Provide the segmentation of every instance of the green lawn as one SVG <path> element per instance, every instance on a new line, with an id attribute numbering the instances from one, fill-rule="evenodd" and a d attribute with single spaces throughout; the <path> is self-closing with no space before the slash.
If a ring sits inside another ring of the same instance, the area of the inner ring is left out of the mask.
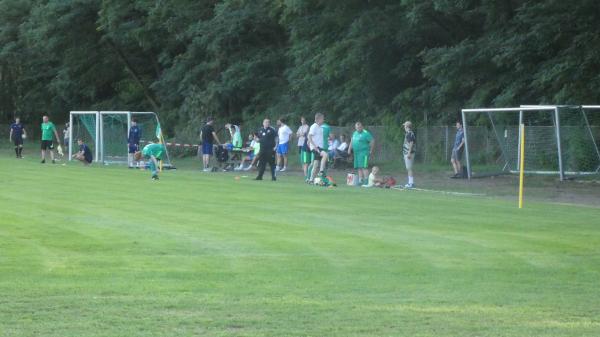
<path id="1" fill-rule="evenodd" d="M 16 161 L 5 152 L 0 161 L 0 336 L 429 336 L 600 336 L 600 208 L 534 203 L 519 211 L 513 201 L 413 192 L 340 187 L 328 189 L 304 185 L 299 177 L 281 177 L 277 183 L 247 179 L 234 180 L 234 175 L 183 170 L 164 173 L 159 182 L 150 181 L 148 172 L 112 167 L 38 164 L 37 158 Z"/>

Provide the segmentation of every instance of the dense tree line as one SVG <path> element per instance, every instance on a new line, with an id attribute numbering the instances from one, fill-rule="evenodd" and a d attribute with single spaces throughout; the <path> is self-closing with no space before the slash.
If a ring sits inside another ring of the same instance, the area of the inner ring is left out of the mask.
<path id="1" fill-rule="evenodd" d="M 0 112 L 3 123 L 18 114 L 29 120 L 36 119 L 45 111 L 58 120 L 66 118 L 68 110 L 158 110 L 170 136 L 194 131 L 204 116 L 212 115 L 224 120 L 253 122 L 263 116 L 298 115 L 323 110 L 334 124 L 346 124 L 357 119 L 376 124 L 393 123 L 406 119 L 429 124 L 453 120 L 461 107 L 535 104 L 600 103 L 600 2 L 593 0 L 564 1 L 560 0 L 342 0 L 0 0 Z"/>

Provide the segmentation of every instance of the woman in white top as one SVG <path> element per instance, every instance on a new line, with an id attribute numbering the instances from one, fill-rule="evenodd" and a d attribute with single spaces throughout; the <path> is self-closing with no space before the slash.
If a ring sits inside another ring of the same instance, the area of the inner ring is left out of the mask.
<path id="1" fill-rule="evenodd" d="M 296 135 L 298 139 L 297 145 L 300 153 L 302 149 L 305 144 L 306 139 L 309 129 L 309 127 L 306 121 L 305 117 L 301 117 L 301 124 L 296 133 Z"/>

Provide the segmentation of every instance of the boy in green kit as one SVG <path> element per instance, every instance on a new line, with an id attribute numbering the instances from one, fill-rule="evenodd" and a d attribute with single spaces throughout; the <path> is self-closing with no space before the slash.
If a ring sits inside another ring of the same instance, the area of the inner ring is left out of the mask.
<path id="1" fill-rule="evenodd" d="M 137 161 L 140 161 L 142 158 L 149 159 L 149 167 L 152 173 L 152 180 L 159 180 L 158 171 L 159 161 L 162 160 L 162 157 L 165 151 L 164 145 L 157 143 L 149 143 L 143 148 L 141 152 L 136 152 L 134 156 Z"/>

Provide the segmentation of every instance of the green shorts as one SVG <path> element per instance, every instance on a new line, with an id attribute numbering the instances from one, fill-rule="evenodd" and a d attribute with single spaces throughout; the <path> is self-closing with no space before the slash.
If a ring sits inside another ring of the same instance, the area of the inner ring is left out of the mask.
<path id="1" fill-rule="evenodd" d="M 300 152 L 301 162 L 303 164 L 308 164 L 312 163 L 313 159 L 313 157 L 312 152 L 303 150 L 303 151 Z"/>
<path id="2" fill-rule="evenodd" d="M 354 168 L 357 169 L 365 169 L 369 167 L 369 152 L 355 152 L 354 157 Z"/>

